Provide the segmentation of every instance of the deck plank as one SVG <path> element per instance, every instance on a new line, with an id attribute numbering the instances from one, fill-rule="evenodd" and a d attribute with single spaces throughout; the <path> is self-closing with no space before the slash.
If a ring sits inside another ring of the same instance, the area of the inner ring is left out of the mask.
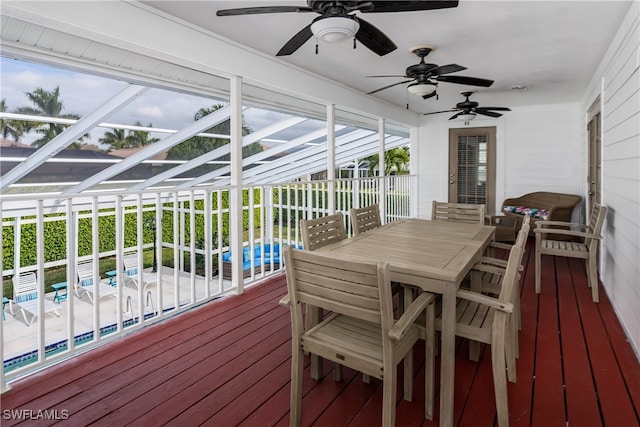
<path id="1" fill-rule="evenodd" d="M 592 304 L 591 291 L 586 284 L 586 273 L 584 273 L 584 264 L 578 263 L 572 263 L 572 271 L 577 278 L 584 276 L 584 280 L 576 286 L 579 306 L 582 313 L 582 320 L 586 331 L 585 338 L 589 352 L 591 370 L 594 380 L 602 417 L 608 424 L 616 426 L 637 425 L 637 418 L 632 401 L 629 394 L 619 392 L 626 389 L 622 375 L 614 355 L 606 330 L 599 314 L 599 305 Z"/>
<path id="2" fill-rule="evenodd" d="M 521 310 L 522 328 L 519 334 L 519 342 L 520 350 L 516 365 L 517 382 L 514 384 L 508 383 L 508 394 L 510 414 L 510 427 L 525 427 L 530 425 L 531 421 L 533 387 L 535 376 L 535 356 L 536 330 L 538 310 L 538 296 L 535 291 L 534 251 L 528 249 L 523 258 L 523 265 L 525 269 L 521 274 Z"/>
<path id="3" fill-rule="evenodd" d="M 556 264 L 557 268 L 556 275 L 558 282 L 558 305 L 560 313 L 560 331 L 562 347 L 562 357 L 565 387 L 567 411 L 567 417 L 578 425 L 586 427 L 591 426 L 597 426 L 601 424 L 595 387 L 591 374 L 588 354 L 584 338 L 584 331 L 577 302 L 577 297 L 572 274 L 577 273 L 570 271 L 567 259 L 558 259 Z M 586 281 L 586 272 L 581 268 L 583 277 L 577 277 L 580 281 L 579 286 Z M 570 398 L 575 394 L 584 394 L 581 399 Z M 595 305 L 591 301 L 590 308 Z"/>
<path id="4" fill-rule="evenodd" d="M 288 426 L 289 420 L 291 337 L 289 312 L 277 302 L 287 292 L 284 276 L 277 276 L 247 290 L 243 295 L 222 298 L 145 328 L 11 384 L 12 389 L 2 395 L 2 409 L 43 410 L 69 410 L 68 425 L 193 425 L 198 424 L 226 426 Z M 542 295 L 535 295 L 533 246 L 530 240 L 524 260 L 525 267 L 521 284 L 523 329 L 520 333 L 520 356 L 517 362 L 517 384 L 507 384 L 511 426 L 538 426 L 567 425 L 597 426 L 640 425 L 640 365 L 603 290 L 599 304 L 592 303 L 583 264 L 579 261 L 543 257 Z M 335 383 L 332 377 L 333 364 L 325 362 L 325 378 L 318 382 L 310 379 L 308 357 L 304 371 L 302 424 L 312 426 L 379 426 L 381 422 L 381 382 L 373 378 L 371 384 L 363 384 L 361 375 L 349 369 L 344 369 L 344 382 Z M 495 425 L 495 407 L 489 346 L 482 350 L 480 363 L 468 361 L 468 342 L 458 339 L 456 344 L 455 423 L 459 426 Z M 408 403 L 402 399 L 400 379 L 397 406 L 397 425 L 430 427 L 439 425 L 439 360 L 436 356 L 436 397 L 434 421 L 423 420 L 424 389 L 423 345 L 421 341 L 416 348 L 414 400 Z M 2 419 L 2 425 L 32 425 L 31 420 L 24 419 Z M 37 425 L 52 425 L 56 420 L 39 420 Z"/>
<path id="5" fill-rule="evenodd" d="M 557 294 L 554 271 L 555 260 L 549 256 L 542 256 L 542 262 L 544 266 L 542 270 L 541 292 L 539 296 L 539 304 L 537 326 L 537 337 L 535 351 L 535 375 L 532 416 L 532 426 L 537 427 L 566 426 L 566 417 L 564 403 L 564 390 L 558 325 Z"/>

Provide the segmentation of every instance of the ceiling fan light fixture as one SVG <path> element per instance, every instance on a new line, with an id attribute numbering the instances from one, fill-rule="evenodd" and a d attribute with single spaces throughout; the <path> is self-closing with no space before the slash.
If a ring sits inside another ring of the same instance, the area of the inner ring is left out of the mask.
<path id="1" fill-rule="evenodd" d="M 437 87 L 436 85 L 429 83 L 413 83 L 408 86 L 407 89 L 411 94 L 419 96 L 424 96 L 429 95 L 436 91 Z"/>
<path id="2" fill-rule="evenodd" d="M 467 122 L 476 118 L 476 114 L 474 113 L 467 113 L 465 114 L 461 114 L 457 116 L 457 118 L 466 122 Z"/>
<path id="3" fill-rule="evenodd" d="M 353 38 L 360 28 L 360 24 L 355 19 L 344 17 L 327 17 L 329 18 L 320 19 L 314 22 L 311 26 L 312 33 L 318 38 L 326 42 L 333 43 L 338 43 Z"/>

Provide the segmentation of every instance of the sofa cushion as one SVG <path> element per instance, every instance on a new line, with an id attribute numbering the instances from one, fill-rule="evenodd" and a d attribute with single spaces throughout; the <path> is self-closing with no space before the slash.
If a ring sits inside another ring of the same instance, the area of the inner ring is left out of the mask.
<path id="1" fill-rule="evenodd" d="M 507 213 L 512 213 L 519 214 L 524 216 L 527 215 L 533 218 L 547 220 L 549 215 L 549 210 L 547 209 L 532 208 L 524 206 L 505 205 L 502 210 Z"/>

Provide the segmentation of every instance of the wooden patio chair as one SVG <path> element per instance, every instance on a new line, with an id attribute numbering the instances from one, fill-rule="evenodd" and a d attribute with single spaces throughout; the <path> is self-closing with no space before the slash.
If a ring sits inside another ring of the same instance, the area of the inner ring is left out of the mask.
<path id="1" fill-rule="evenodd" d="M 376 203 L 362 208 L 354 208 L 350 209 L 350 218 L 354 235 L 358 235 L 381 226 L 381 222 L 379 210 L 379 207 Z"/>
<path id="2" fill-rule="evenodd" d="M 601 231 L 608 208 L 597 203 L 592 208 L 589 224 L 585 224 L 557 221 L 538 221 L 537 226 L 534 230 L 536 237 L 535 270 L 535 287 L 536 293 L 541 293 L 541 255 L 548 255 L 584 259 L 588 278 L 588 284 L 591 289 L 593 302 L 599 302 L 598 287 L 597 260 L 598 243 L 601 238 Z M 575 240 L 554 240 L 550 238 L 550 234 L 570 237 Z M 567 229 L 558 229 L 558 225 Z"/>
<path id="3" fill-rule="evenodd" d="M 123 255 L 124 273 L 123 278 L 125 285 L 133 284 L 137 290 L 142 283 L 143 291 L 147 291 L 147 287 L 157 285 L 157 278 L 156 274 L 148 273 L 143 271 L 139 271 L 138 254 L 136 251 L 126 253 Z"/>
<path id="4" fill-rule="evenodd" d="M 13 287 L 13 299 L 9 301 L 9 309 L 11 313 L 15 315 L 14 306 L 18 308 L 22 314 L 24 321 L 27 326 L 37 317 L 39 310 L 39 297 L 38 284 L 36 274 L 31 272 L 21 274 L 12 277 Z M 44 313 L 53 313 L 59 317 L 62 310 L 61 306 L 43 298 L 44 306 Z M 29 319 L 27 315 L 28 314 L 32 317 Z"/>
<path id="5" fill-rule="evenodd" d="M 93 260 L 78 262 L 76 269 L 78 280 L 75 286 L 76 295 L 79 297 L 86 295 L 91 303 L 93 303 L 94 293 L 94 288 L 99 298 L 110 296 L 117 297 L 117 286 L 113 286 L 109 284 L 109 279 L 100 280 L 96 289 L 94 282 L 94 265 Z"/>
<path id="6" fill-rule="evenodd" d="M 381 226 L 380 212 L 378 204 L 373 204 L 368 206 L 360 208 L 354 208 L 350 209 L 350 218 L 354 235 L 355 236 L 377 228 Z M 404 289 L 401 283 L 396 282 L 392 282 L 392 291 L 393 295 L 398 295 L 398 302 L 400 313 L 404 310 Z M 414 288 L 408 286 L 407 291 L 411 293 Z"/>
<path id="7" fill-rule="evenodd" d="M 526 235 L 525 231 L 521 229 L 515 244 L 510 251 L 506 269 L 502 278 L 500 294 L 497 298 L 470 290 L 460 289 L 457 293 L 456 316 L 456 336 L 491 345 L 491 353 L 495 400 L 496 404 L 498 423 L 500 427 L 508 426 L 507 378 L 511 383 L 516 381 L 515 351 L 510 328 L 512 329 L 513 322 L 512 318 L 514 310 L 515 289 L 519 282 L 519 266 L 521 265 Z M 441 312 L 436 316 L 435 323 L 436 330 L 442 330 Z"/>
<path id="8" fill-rule="evenodd" d="M 470 290 L 497 297 L 501 294 L 504 277 L 508 263 L 505 259 L 484 256 L 479 262 L 475 264 L 470 275 L 471 281 L 471 285 Z M 508 329 L 512 339 L 515 358 L 519 358 L 519 341 L 518 332 L 521 328 L 520 287 L 517 283 L 514 289 L 514 311 L 509 320 L 510 324 Z M 530 221 L 525 219 L 517 237 L 516 243 L 522 246 L 524 250 L 530 229 Z M 478 362 L 480 354 L 480 349 L 476 342 L 471 342 L 469 348 L 469 359 Z M 496 243 L 500 248 L 509 251 L 513 248 L 513 245 L 508 245 L 501 243 Z M 524 271 L 524 265 L 518 265 L 518 272 Z"/>
<path id="9" fill-rule="evenodd" d="M 485 217 L 485 205 L 454 203 L 448 203 L 433 201 L 432 204 L 432 220 L 475 224 L 484 225 Z"/>
<path id="10" fill-rule="evenodd" d="M 340 212 L 335 214 L 324 216 L 313 219 L 304 219 L 300 220 L 300 225 L 304 250 L 313 251 L 317 249 L 347 238 L 343 216 Z"/>
<path id="11" fill-rule="evenodd" d="M 414 322 L 424 312 L 426 319 L 422 329 L 427 335 L 425 355 L 425 418 L 433 419 L 433 341 L 434 294 L 422 293 L 411 304 L 398 320 L 394 320 L 389 267 L 388 263 L 359 263 L 327 257 L 319 253 L 297 250 L 286 246 L 285 253 L 286 275 L 292 322 L 292 353 L 290 426 L 297 426 L 301 424 L 304 360 L 304 351 L 359 371 L 383 381 L 382 426 L 393 426 L 395 419 L 397 380 L 397 365 L 404 359 L 404 400 L 412 401 L 413 390 L 413 346 L 420 338 L 420 330 Z M 331 312 L 323 320 L 309 328 L 304 327 L 301 304 L 320 308 Z"/>
<path id="12" fill-rule="evenodd" d="M 300 226 L 304 250 L 312 251 L 347 238 L 343 217 L 341 213 L 337 213 L 313 219 L 306 219 L 300 220 Z M 305 323 L 307 326 L 318 322 L 321 315 L 318 310 L 306 310 Z M 314 377 L 321 376 L 322 365 L 316 356 L 313 356 L 312 367 Z M 335 364 L 334 371 L 334 379 L 339 382 L 342 378 L 342 369 L 339 364 Z M 280 303 L 286 305 L 288 302 L 288 295 Z M 368 377 L 365 376 L 365 381 L 368 382 Z"/>

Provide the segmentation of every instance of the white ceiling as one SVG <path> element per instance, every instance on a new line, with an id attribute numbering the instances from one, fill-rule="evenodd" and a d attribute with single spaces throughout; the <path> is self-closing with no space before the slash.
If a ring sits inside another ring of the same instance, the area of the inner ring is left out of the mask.
<path id="1" fill-rule="evenodd" d="M 579 101 L 632 1 L 485 1 L 461 0 L 457 8 L 417 12 L 356 14 L 382 30 L 399 48 L 381 58 L 359 43 L 355 51 L 351 41 L 338 44 L 320 43 L 319 54 L 315 55 L 315 38 L 311 39 L 290 56 L 280 57 L 283 61 L 335 80 L 365 93 L 404 79 L 400 78 L 365 78 L 369 75 L 403 75 L 406 67 L 418 63 L 419 59 L 408 50 L 415 45 L 433 45 L 437 48 L 427 56 L 426 61 L 440 65 L 456 63 L 469 69 L 453 74 L 491 79 L 496 81 L 489 89 L 441 82 L 438 89 L 439 99 L 424 100 L 407 94 L 406 83 L 371 95 L 405 108 L 408 101 L 411 110 L 422 113 L 449 109 L 462 100 L 459 91 L 473 89 L 478 91 L 472 98 L 483 106 L 499 106 L 510 107 Z M 318 15 L 314 13 L 287 13 L 216 17 L 216 10 L 242 7 L 280 5 L 307 6 L 304 0 L 282 0 L 273 2 L 259 1 L 145 1 L 147 5 L 272 56 L 296 33 Z M 509 87 L 523 84 L 530 87 L 525 91 L 514 91 Z"/>

